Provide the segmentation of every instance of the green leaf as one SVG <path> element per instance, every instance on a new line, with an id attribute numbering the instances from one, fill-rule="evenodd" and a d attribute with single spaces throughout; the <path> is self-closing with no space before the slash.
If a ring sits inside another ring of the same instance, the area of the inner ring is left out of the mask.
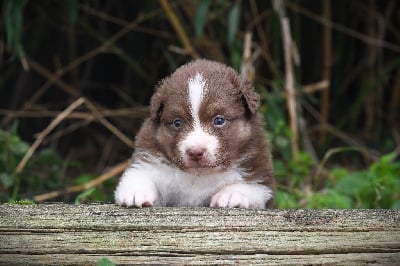
<path id="1" fill-rule="evenodd" d="M 97 266 L 115 266 L 115 264 L 108 259 L 106 258 L 102 258 L 97 261 Z"/>
<path id="2" fill-rule="evenodd" d="M 21 205 L 33 205 L 37 204 L 33 201 L 28 199 L 24 199 L 22 200 L 13 200 L 8 203 L 8 204 Z"/>
<path id="3" fill-rule="evenodd" d="M 66 5 L 67 3 L 67 9 L 69 14 L 68 14 L 72 25 L 76 25 L 78 10 L 78 5 L 77 0 L 68 0 L 70 1 L 65 1 Z"/>
<path id="4" fill-rule="evenodd" d="M 3 172 L 4 173 L 0 173 L 0 182 L 5 188 L 9 188 L 10 187 L 14 184 L 14 180 L 13 176 L 7 173 Z"/>
<path id="5" fill-rule="evenodd" d="M 3 3 L 4 20 L 6 32 L 7 41 L 7 45 L 13 49 L 19 59 L 25 59 L 25 53 L 22 45 L 21 40 L 23 25 L 23 10 L 28 0 L 5 0 Z"/>
<path id="6" fill-rule="evenodd" d="M 75 183 L 81 185 L 86 183 L 90 181 L 95 178 L 95 176 L 91 174 L 83 173 L 85 174 L 82 174 L 76 178 L 75 179 Z"/>
<path id="7" fill-rule="evenodd" d="M 236 39 L 231 43 L 230 48 L 230 60 L 232 68 L 233 68 L 237 71 L 241 70 L 240 69 L 241 62 L 242 58 L 242 51 L 241 44 L 238 39 L 237 41 Z"/>
<path id="8" fill-rule="evenodd" d="M 9 134 L 17 136 L 18 134 L 18 130 L 19 124 L 18 120 L 14 120 L 14 121 L 8 130 Z"/>
<path id="9" fill-rule="evenodd" d="M 299 207 L 295 198 L 293 195 L 283 191 L 278 191 L 280 190 L 276 191 L 275 200 L 277 204 L 278 208 L 285 209 L 290 209 L 297 208 Z"/>
<path id="10" fill-rule="evenodd" d="M 398 201 L 394 201 L 392 204 L 391 209 L 400 209 L 400 200 L 396 200 Z"/>
<path id="11" fill-rule="evenodd" d="M 275 159 L 274 161 L 273 159 L 273 164 L 274 174 L 277 179 L 285 179 L 288 174 L 288 169 L 285 163 L 281 160 Z"/>
<path id="12" fill-rule="evenodd" d="M 276 136 L 274 140 L 275 140 L 275 144 L 279 147 L 278 148 L 282 149 L 288 147 L 289 147 L 290 141 L 288 138 L 281 136 Z"/>
<path id="13" fill-rule="evenodd" d="M 70 22 L 72 26 L 75 26 L 77 21 L 78 15 L 78 1 L 76 0 L 69 0 L 67 1 L 57 1 L 58 6 L 59 10 L 58 10 L 63 16 L 65 13 Z"/>
<path id="14" fill-rule="evenodd" d="M 321 192 L 317 192 L 307 196 L 307 208 L 325 208 L 346 209 L 351 208 L 351 201 L 350 197 L 345 196 L 341 194 L 334 190 L 326 190 L 328 191 Z"/>
<path id="15" fill-rule="evenodd" d="M 17 155 L 21 155 L 25 154 L 28 150 L 29 149 L 29 145 L 25 142 L 21 140 L 18 136 L 12 136 L 9 141 L 9 147 L 13 154 Z"/>
<path id="16" fill-rule="evenodd" d="M 338 168 L 333 168 L 331 171 L 332 176 L 334 176 L 336 180 L 341 180 L 341 179 L 349 174 L 348 170 L 344 168 L 336 167 Z"/>
<path id="17" fill-rule="evenodd" d="M 359 194 L 361 190 L 365 187 L 368 187 L 369 181 L 366 174 L 362 172 L 353 172 L 348 175 L 340 180 L 335 187 L 336 190 L 342 194 L 350 196 L 355 196 Z"/>
<path id="18" fill-rule="evenodd" d="M 210 4 L 210 0 L 201 0 L 196 10 L 196 12 L 194 16 L 194 27 L 195 37 L 198 38 L 201 36 L 204 30 L 204 27 L 206 23 Z"/>
<path id="19" fill-rule="evenodd" d="M 393 162 L 397 155 L 394 151 L 393 153 L 390 153 L 385 155 L 380 158 L 379 162 L 384 164 L 388 164 L 392 162 Z"/>
<path id="20" fill-rule="evenodd" d="M 228 44 L 230 45 L 232 44 L 238 30 L 240 16 L 240 12 L 239 3 L 240 2 L 236 1 L 229 13 L 228 18 Z"/>
<path id="21" fill-rule="evenodd" d="M 87 197 L 88 197 L 96 191 L 96 188 L 92 188 L 90 189 L 85 191 L 81 193 L 77 196 L 75 200 L 75 204 L 80 204 L 81 200 Z"/>

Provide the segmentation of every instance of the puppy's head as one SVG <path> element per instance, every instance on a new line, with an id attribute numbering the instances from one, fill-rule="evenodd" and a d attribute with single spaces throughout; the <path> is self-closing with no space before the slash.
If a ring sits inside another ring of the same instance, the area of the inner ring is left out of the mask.
<path id="1" fill-rule="evenodd" d="M 256 116 L 259 103 L 259 97 L 248 82 L 241 79 L 235 71 L 231 68 L 219 63 L 205 60 L 197 60 L 177 69 L 172 75 L 160 82 L 158 88 L 151 101 L 150 118 L 154 126 L 158 147 L 167 160 L 183 170 L 190 172 L 213 172 L 225 169 L 242 159 L 239 157 L 244 153 L 243 149 L 251 139 L 253 117 Z"/>

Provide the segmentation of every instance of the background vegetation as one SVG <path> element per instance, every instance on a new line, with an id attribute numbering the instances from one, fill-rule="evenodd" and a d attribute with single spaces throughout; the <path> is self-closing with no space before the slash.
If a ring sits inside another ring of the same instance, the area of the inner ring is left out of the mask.
<path id="1" fill-rule="evenodd" d="M 81 202 L 112 201 L 114 187 L 132 152 L 134 136 L 147 113 L 147 105 L 157 81 L 185 62 L 200 57 L 217 60 L 231 65 L 252 81 L 262 97 L 261 111 L 267 122 L 266 129 L 271 139 L 278 188 L 276 203 L 278 208 L 400 208 L 400 164 L 398 158 L 400 150 L 400 5 L 398 1 L 330 0 L 245 1 L 211 0 L 194 1 L 180 0 L 140 1 L 99 1 L 3 0 L 1 6 L 0 41 L 0 202 L 28 199 L 38 202 L 56 200 Z"/>

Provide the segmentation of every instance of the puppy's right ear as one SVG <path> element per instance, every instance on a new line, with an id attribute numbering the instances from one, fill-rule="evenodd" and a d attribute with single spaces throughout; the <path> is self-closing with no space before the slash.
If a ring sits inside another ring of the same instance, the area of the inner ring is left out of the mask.
<path id="1" fill-rule="evenodd" d="M 250 81 L 246 80 L 242 80 L 241 90 L 243 102 L 253 116 L 256 113 L 260 104 L 260 97 L 256 92 L 253 87 Z"/>
<path id="2" fill-rule="evenodd" d="M 159 124 L 164 105 L 159 92 L 156 92 L 152 97 L 150 103 L 150 119 L 155 123 Z"/>

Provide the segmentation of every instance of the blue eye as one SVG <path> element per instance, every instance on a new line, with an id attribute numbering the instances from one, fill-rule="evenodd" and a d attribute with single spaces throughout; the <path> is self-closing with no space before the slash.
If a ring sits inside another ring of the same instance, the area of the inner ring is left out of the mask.
<path id="1" fill-rule="evenodd" d="M 174 120 L 173 123 L 174 127 L 178 129 L 182 127 L 183 125 L 183 121 L 180 119 L 178 118 Z"/>
<path id="2" fill-rule="evenodd" d="M 217 126 L 221 127 L 222 126 L 225 124 L 225 119 L 223 117 L 219 116 L 218 116 L 216 117 L 215 117 L 214 121 L 214 125 Z"/>

